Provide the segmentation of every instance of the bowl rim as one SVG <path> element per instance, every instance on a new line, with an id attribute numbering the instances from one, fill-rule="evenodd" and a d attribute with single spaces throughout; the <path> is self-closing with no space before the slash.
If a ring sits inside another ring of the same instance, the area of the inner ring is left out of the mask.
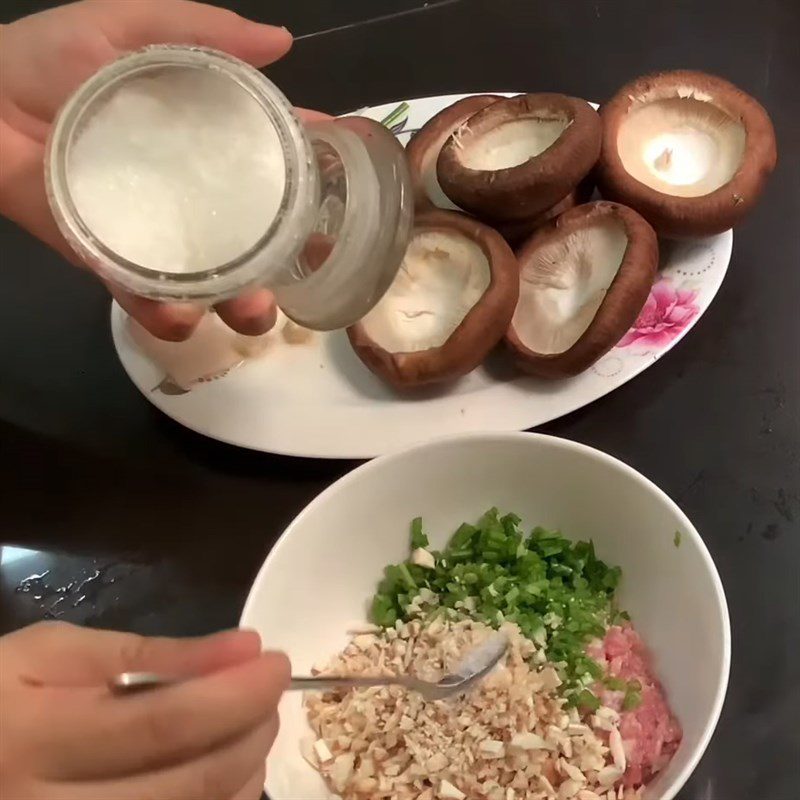
<path id="1" fill-rule="evenodd" d="M 255 627 L 250 619 L 260 587 L 264 585 L 267 572 L 288 538 L 303 522 L 305 518 L 327 502 L 330 497 L 356 483 L 364 474 L 428 450 L 465 443 L 536 442 L 568 451 L 587 457 L 626 474 L 672 509 L 680 520 L 683 534 L 693 538 L 713 584 L 722 622 L 722 660 L 718 686 L 707 722 L 690 758 L 658 800 L 673 800 L 689 779 L 705 752 L 716 729 L 725 699 L 729 682 L 731 658 L 731 639 L 730 616 L 723 585 L 714 561 L 700 533 L 675 501 L 654 482 L 622 460 L 586 444 L 548 434 L 512 431 L 508 432 L 482 432 L 451 435 L 440 437 L 366 461 L 339 478 L 314 498 L 293 518 L 272 546 L 253 581 L 240 616 L 239 627 Z"/>

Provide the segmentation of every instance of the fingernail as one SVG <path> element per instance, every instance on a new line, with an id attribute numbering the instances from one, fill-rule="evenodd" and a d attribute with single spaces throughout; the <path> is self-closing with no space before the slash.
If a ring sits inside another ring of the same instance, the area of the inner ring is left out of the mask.
<path id="1" fill-rule="evenodd" d="M 239 632 L 244 634 L 253 635 L 259 638 L 260 642 L 260 634 L 258 630 L 254 628 L 246 627 L 240 627 L 232 629 L 234 631 Z"/>
<path id="2" fill-rule="evenodd" d="M 292 36 L 291 32 L 286 26 L 280 25 L 280 26 L 273 23 L 263 23 L 259 22 L 258 24 L 263 28 L 267 29 L 272 32 L 277 30 L 281 30 Z"/>
<path id="3" fill-rule="evenodd" d="M 262 335 L 272 329 L 277 319 L 277 309 L 273 299 L 261 292 L 222 303 L 217 306 L 218 314 L 223 321 L 239 334 L 254 337 Z"/>

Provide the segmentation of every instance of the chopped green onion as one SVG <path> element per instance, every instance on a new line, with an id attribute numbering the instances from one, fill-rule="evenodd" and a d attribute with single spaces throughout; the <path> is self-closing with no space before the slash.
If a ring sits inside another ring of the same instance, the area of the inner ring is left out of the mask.
<path id="1" fill-rule="evenodd" d="M 625 696 L 622 706 L 624 711 L 629 711 L 638 707 L 642 701 L 642 697 L 640 691 L 628 691 Z"/>
<path id="2" fill-rule="evenodd" d="M 398 566 L 401 578 L 405 584 L 409 589 L 413 589 L 417 588 L 417 584 L 412 576 L 408 565 L 404 563 Z"/>
<path id="3" fill-rule="evenodd" d="M 429 540 L 423 530 L 422 521 L 422 517 L 416 517 L 411 524 L 411 545 L 412 549 L 425 548 L 429 547 Z"/>
<path id="4" fill-rule="evenodd" d="M 494 507 L 484 514 L 476 525 L 465 523 L 458 528 L 443 551 L 435 554 L 436 568 L 427 570 L 409 562 L 387 566 L 372 607 L 372 621 L 384 627 L 394 625 L 397 619 L 405 620 L 429 614 L 411 602 L 423 587 L 438 597 L 438 607 L 449 616 L 474 618 L 498 628 L 506 619 L 518 625 L 523 634 L 541 646 L 552 663 L 562 665 L 561 676 L 567 690 L 585 691 L 586 680 L 603 680 L 601 667 L 586 655 L 586 646 L 594 638 L 602 638 L 608 626 L 628 617 L 614 607 L 614 594 L 622 572 L 597 558 L 592 542 L 572 542 L 557 532 L 538 527 L 525 537 L 520 518 L 513 514 L 501 515 Z M 429 546 L 422 519 L 418 518 L 411 522 L 411 550 Z"/>
<path id="5" fill-rule="evenodd" d="M 371 615 L 375 624 L 385 627 L 390 627 L 394 625 L 398 617 L 396 608 L 392 600 L 389 596 L 381 594 L 376 594 L 372 601 Z"/>
<path id="6" fill-rule="evenodd" d="M 600 706 L 600 702 L 599 698 L 586 688 L 577 694 L 575 700 L 575 704 L 578 708 L 590 711 L 596 711 Z"/>

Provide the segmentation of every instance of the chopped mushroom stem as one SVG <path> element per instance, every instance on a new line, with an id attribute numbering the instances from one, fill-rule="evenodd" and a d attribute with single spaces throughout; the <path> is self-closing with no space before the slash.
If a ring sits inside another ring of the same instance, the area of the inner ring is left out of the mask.
<path id="1" fill-rule="evenodd" d="M 622 774 L 608 745 L 607 731 L 580 724 L 577 709 L 567 709 L 553 681 L 554 666 L 534 657 L 542 651 L 513 624 L 505 623 L 500 630 L 510 638 L 510 648 L 496 669 L 466 695 L 427 703 L 418 694 L 399 687 L 380 687 L 343 692 L 310 693 L 305 702 L 311 728 L 333 758 L 318 759 L 311 750 L 304 754 L 343 800 L 363 800 L 380 797 L 407 800 L 442 798 L 480 800 L 550 800 L 577 797 L 581 790 L 606 800 L 608 790 L 621 791 Z M 452 621 L 438 619 L 426 624 L 416 621 L 401 623 L 372 638 L 368 646 L 353 642 L 327 668 L 331 674 L 389 675 L 395 673 L 412 673 L 425 680 L 437 680 L 455 668 L 464 654 L 496 634 L 486 625 L 468 620 Z M 635 800 L 641 794 L 631 789 L 625 797 Z M 617 722 L 610 727 L 618 737 Z"/>

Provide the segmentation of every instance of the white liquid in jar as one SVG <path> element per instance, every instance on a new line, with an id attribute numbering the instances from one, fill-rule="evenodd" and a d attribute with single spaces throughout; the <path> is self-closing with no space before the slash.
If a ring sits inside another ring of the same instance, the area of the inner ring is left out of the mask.
<path id="1" fill-rule="evenodd" d="M 187 273 L 217 268 L 246 252 L 265 234 L 281 206 L 285 185 L 285 162 L 279 136 L 265 111 L 247 91 L 227 77 L 208 69 L 168 68 L 147 73 L 111 88 L 82 126 L 68 153 L 67 172 L 70 195 L 80 216 L 90 231 L 112 251 L 143 268 L 174 273 Z"/>

